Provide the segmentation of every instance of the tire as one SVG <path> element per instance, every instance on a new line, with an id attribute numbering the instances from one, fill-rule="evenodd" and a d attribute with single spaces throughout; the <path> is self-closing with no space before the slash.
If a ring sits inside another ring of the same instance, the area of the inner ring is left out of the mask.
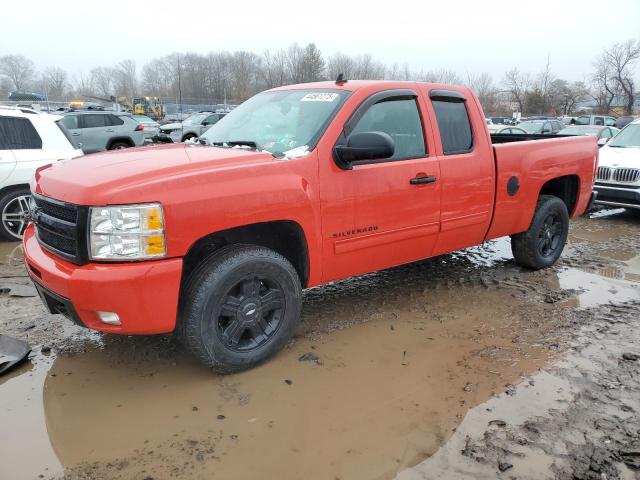
<path id="1" fill-rule="evenodd" d="M 11 241 L 17 241 L 21 240 L 23 232 L 27 225 L 27 222 L 23 221 L 22 217 L 28 208 L 28 203 L 30 195 L 30 189 L 22 187 L 9 190 L 0 196 L 0 239 Z"/>
<path id="2" fill-rule="evenodd" d="M 131 146 L 129 143 L 120 141 L 117 141 L 110 145 L 110 146 L 108 150 L 114 150 L 130 148 Z"/>
<path id="3" fill-rule="evenodd" d="M 565 204 L 559 197 L 545 195 L 541 195 L 538 201 L 535 213 L 529 229 L 525 232 L 511 236 L 511 244 L 512 252 L 516 262 L 523 267 L 535 270 L 549 267 L 557 261 L 563 250 L 567 240 L 569 225 L 569 215 Z"/>
<path id="4" fill-rule="evenodd" d="M 254 367 L 274 355 L 289 341 L 300 318 L 301 306 L 301 284 L 296 271 L 289 261 L 279 254 L 263 247 L 248 245 L 236 245 L 223 248 L 206 259 L 193 271 L 184 287 L 176 333 L 182 344 L 205 365 L 221 373 L 231 373 Z"/>
<path id="5" fill-rule="evenodd" d="M 182 139 L 182 142 L 186 142 L 186 141 L 191 139 L 196 138 L 196 136 L 195 134 L 189 133 L 190 134 L 186 134 Z"/>

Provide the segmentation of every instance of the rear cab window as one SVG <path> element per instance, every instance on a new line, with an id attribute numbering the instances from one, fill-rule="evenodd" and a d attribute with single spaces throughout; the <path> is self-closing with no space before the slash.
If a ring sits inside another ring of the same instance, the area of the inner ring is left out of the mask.
<path id="1" fill-rule="evenodd" d="M 443 95 L 435 94 L 431 97 L 431 102 L 435 113 L 442 144 L 443 151 L 444 155 L 451 155 L 468 153 L 472 151 L 474 147 L 474 140 L 472 127 L 465 100 L 463 96 L 454 96 L 448 97 Z"/>

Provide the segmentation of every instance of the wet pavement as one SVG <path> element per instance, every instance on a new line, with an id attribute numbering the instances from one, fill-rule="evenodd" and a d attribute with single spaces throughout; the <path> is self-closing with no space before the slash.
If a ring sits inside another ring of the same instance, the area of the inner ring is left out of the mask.
<path id="1" fill-rule="evenodd" d="M 640 361 L 623 360 L 623 353 L 640 354 L 640 217 L 621 210 L 603 210 L 573 222 L 568 246 L 558 266 L 541 272 L 524 271 L 512 262 L 507 238 L 467 250 L 305 291 L 302 321 L 292 343 L 271 361 L 251 371 L 220 377 L 197 364 L 177 347 L 171 336 L 125 337 L 98 334 L 75 326 L 60 316 L 45 314 L 38 297 L 30 297 L 19 246 L 0 242 L 0 332 L 29 341 L 34 349 L 27 364 L 0 378 L 0 479 L 63 478 L 71 479 L 216 478 L 348 479 L 433 478 L 635 478 L 634 459 L 640 458 Z"/>

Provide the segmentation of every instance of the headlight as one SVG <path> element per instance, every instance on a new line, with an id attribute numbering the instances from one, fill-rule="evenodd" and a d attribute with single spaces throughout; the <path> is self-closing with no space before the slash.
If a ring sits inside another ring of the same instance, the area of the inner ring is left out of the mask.
<path id="1" fill-rule="evenodd" d="M 90 222 L 89 243 L 90 259 L 95 260 L 133 260 L 157 258 L 166 256 L 163 210 L 159 202 L 146 204 L 100 207 L 90 207 Z"/>

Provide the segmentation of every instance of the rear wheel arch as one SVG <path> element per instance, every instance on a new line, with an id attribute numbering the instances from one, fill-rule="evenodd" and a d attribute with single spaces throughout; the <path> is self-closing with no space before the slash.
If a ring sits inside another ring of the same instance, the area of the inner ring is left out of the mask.
<path id="1" fill-rule="evenodd" d="M 547 180 L 542 186 L 539 193 L 538 198 L 540 198 L 544 195 L 554 196 L 560 198 L 565 205 L 570 216 L 572 216 L 575 210 L 577 204 L 580 188 L 580 178 L 576 175 L 567 175 Z"/>
<path id="2" fill-rule="evenodd" d="M 122 143 L 126 144 L 130 147 L 134 147 L 135 145 L 132 139 L 128 137 L 116 137 L 110 139 L 107 144 L 107 150 L 111 150 L 116 144 Z"/>

